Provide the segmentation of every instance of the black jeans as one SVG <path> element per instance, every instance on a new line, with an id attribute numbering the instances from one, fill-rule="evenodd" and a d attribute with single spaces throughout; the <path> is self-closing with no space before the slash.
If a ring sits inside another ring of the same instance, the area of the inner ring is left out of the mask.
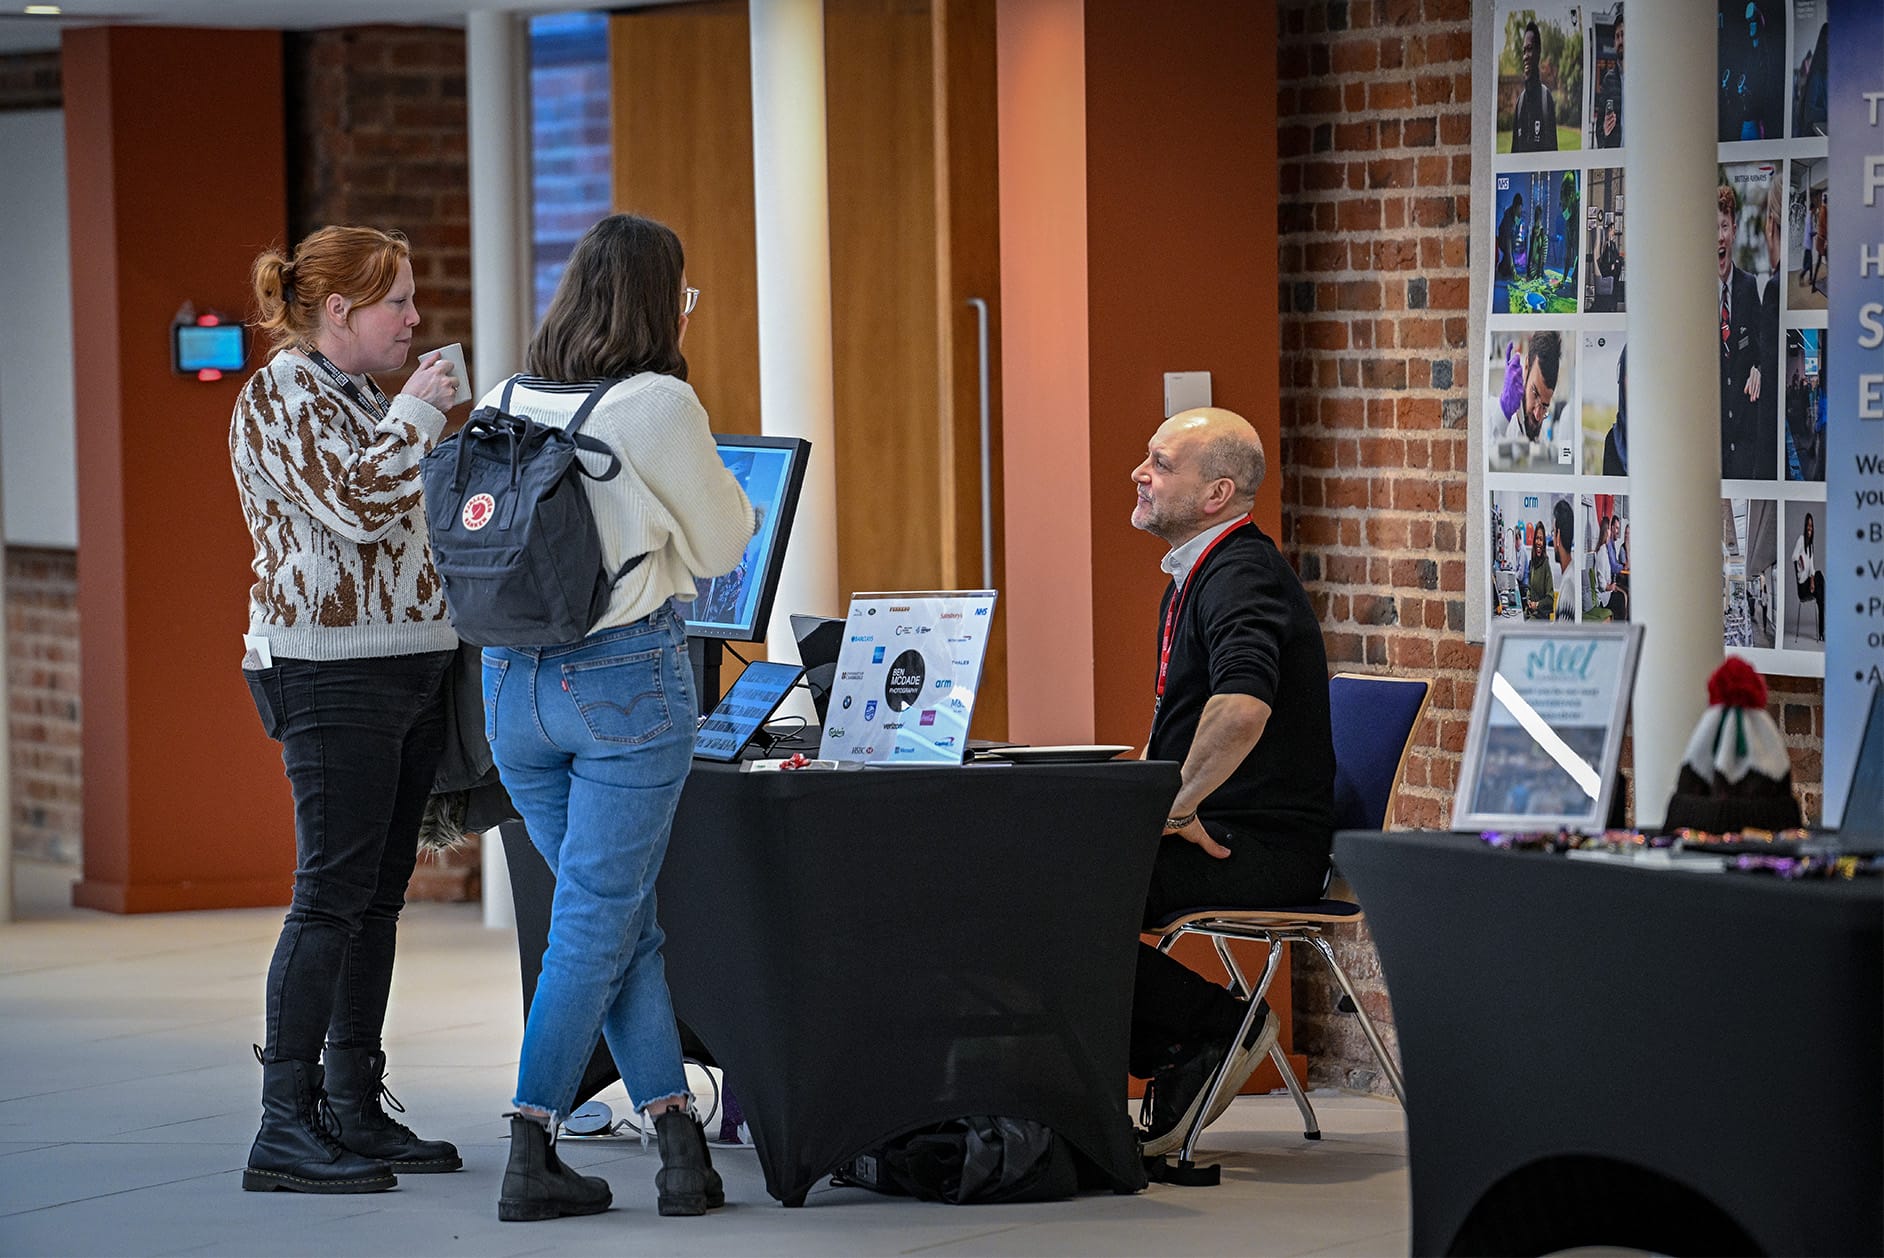
<path id="1" fill-rule="evenodd" d="M 333 1047 L 378 1049 L 390 988 L 398 919 L 416 859 L 418 830 L 441 756 L 444 737 L 443 683 L 453 652 L 329 661 L 283 660 L 264 670 L 243 670 L 267 735 L 279 741 L 294 800 L 297 862 L 292 903 L 275 950 L 267 981 L 265 1060 L 319 1060 L 324 1036 Z"/>
<path id="2" fill-rule="evenodd" d="M 1148 893 L 1144 923 L 1148 927 L 1176 913 L 1206 908 L 1259 908 L 1311 904 L 1320 900 L 1329 867 L 1329 841 L 1237 834 L 1207 819 L 1205 828 L 1234 854 L 1219 861 L 1183 838 L 1167 835 L 1161 841 Z M 1227 1038 L 1240 1022 L 1244 1007 L 1225 989 L 1149 945 L 1139 945 L 1128 1068 L 1138 1077 L 1149 1077 L 1209 1039 Z"/>

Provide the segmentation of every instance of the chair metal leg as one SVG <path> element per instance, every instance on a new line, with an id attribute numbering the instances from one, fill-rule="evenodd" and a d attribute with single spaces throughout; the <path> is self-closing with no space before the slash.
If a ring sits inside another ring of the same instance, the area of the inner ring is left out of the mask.
<path id="1" fill-rule="evenodd" d="M 1353 1003 L 1363 1031 L 1395 1094 L 1404 1109 L 1405 1103 L 1404 1081 L 1398 1066 L 1394 1063 L 1348 977 L 1336 958 L 1332 947 L 1325 938 L 1315 935 L 1309 940 L 1323 956 L 1344 992 Z"/>
<path id="2" fill-rule="evenodd" d="M 1224 1086 L 1236 1050 L 1248 1035 L 1256 1015 L 1261 1008 L 1260 999 L 1251 999 L 1234 1038 L 1209 1083 L 1202 1103 L 1197 1110 L 1178 1156 L 1181 1167 L 1192 1162 L 1194 1148 L 1204 1129 L 1207 1117 L 1216 1104 L 1218 1094 Z M 1283 949 L 1272 944 L 1257 993 L 1266 992 L 1279 966 Z M 1231 969 L 1233 981 L 1242 982 L 1241 972 L 1221 940 L 1217 939 L 1220 954 Z"/>
<path id="3" fill-rule="evenodd" d="M 1269 1057 L 1278 1070 L 1303 1119 L 1305 1138 L 1319 1140 L 1321 1135 L 1317 1117 L 1312 1106 L 1294 1075 L 1286 1054 L 1279 1042 L 1271 1047 Z M 1217 935 L 1213 939 L 1219 956 L 1231 974 L 1234 987 L 1242 994 L 1248 996 L 1248 986 L 1231 952 L 1226 938 Z M 1271 940 L 1268 945 L 1272 956 L 1291 941 L 1286 940 Z M 1266 996 L 1269 984 L 1265 978 L 1262 995 Z"/>
<path id="4" fill-rule="evenodd" d="M 1304 1138 L 1319 1141 L 1321 1135 L 1316 1114 L 1304 1091 L 1294 1075 L 1286 1054 L 1279 1042 L 1271 1047 L 1269 1057 L 1280 1073 L 1288 1091 L 1302 1117 L 1304 1124 Z"/>
<path id="5" fill-rule="evenodd" d="M 1180 928 L 1161 937 L 1155 946 L 1157 951 L 1163 954 L 1168 954 L 1182 936 L 1188 932 Z"/>

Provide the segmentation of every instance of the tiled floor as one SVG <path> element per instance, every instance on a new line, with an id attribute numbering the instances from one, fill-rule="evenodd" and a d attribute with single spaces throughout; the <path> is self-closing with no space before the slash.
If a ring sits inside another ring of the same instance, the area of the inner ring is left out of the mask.
<path id="1" fill-rule="evenodd" d="M 787 1211 L 768 1198 L 750 1151 L 717 1151 L 730 1206 L 703 1219 L 659 1219 L 652 1206 L 657 1155 L 632 1141 L 563 1142 L 567 1161 L 612 1181 L 616 1206 L 604 1216 L 539 1224 L 499 1224 L 493 1203 L 506 1152 L 503 1110 L 514 1075 L 521 1008 L 512 935 L 483 928 L 475 906 L 416 906 L 406 915 L 389 1028 L 390 1080 L 421 1133 L 458 1142 L 468 1165 L 459 1175 L 409 1176 L 390 1194 L 324 1197 L 240 1192 L 240 1170 L 258 1118 L 258 1071 L 248 1046 L 261 1035 L 260 986 L 281 914 L 273 909 L 124 918 L 39 905 L 58 900 L 57 872 L 40 869 L 20 877 L 21 920 L 0 928 L 0 1254 L 304 1254 L 334 1255 L 631 1254 L 1405 1254 L 1409 1241 L 1403 1117 L 1392 1103 L 1332 1094 L 1317 1098 L 1325 1139 L 1306 1143 L 1286 1097 L 1240 1100 L 1208 1136 L 1209 1155 L 1223 1160 L 1224 1184 L 1215 1190 L 1156 1187 L 1132 1198 L 1098 1194 L 1065 1203 L 965 1209 L 886 1199 L 856 1189 L 819 1189 L 802 1210 Z"/>

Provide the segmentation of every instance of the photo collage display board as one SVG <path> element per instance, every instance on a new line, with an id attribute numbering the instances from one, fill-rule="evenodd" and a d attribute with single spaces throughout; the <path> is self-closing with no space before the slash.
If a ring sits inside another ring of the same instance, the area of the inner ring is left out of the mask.
<path id="1" fill-rule="evenodd" d="M 1486 545 L 1472 566 L 1488 584 L 1490 624 L 1535 621 L 1625 623 L 1630 619 L 1629 431 L 1655 418 L 1630 413 L 1627 392 L 1628 238 L 1623 156 L 1632 123 L 1623 90 L 1628 4 L 1493 2 L 1496 135 L 1476 142 L 1492 164 L 1493 218 L 1473 253 L 1492 267 L 1480 387 Z M 1715 29 L 1696 31 L 1719 49 L 1716 211 L 1721 307 L 1693 315 L 1720 323 L 1722 633 L 1724 644 L 1769 674 L 1823 675 L 1824 580 L 1830 542 L 1825 532 L 1827 291 L 1830 281 L 1827 135 L 1827 44 L 1833 0 L 1739 0 L 1719 6 Z"/>

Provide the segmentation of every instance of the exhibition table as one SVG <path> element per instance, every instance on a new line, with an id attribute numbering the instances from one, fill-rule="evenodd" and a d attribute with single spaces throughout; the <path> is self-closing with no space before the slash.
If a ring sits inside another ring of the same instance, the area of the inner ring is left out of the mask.
<path id="1" fill-rule="evenodd" d="M 1088 764 L 753 772 L 697 761 L 682 797 L 657 891 L 668 975 L 678 1017 L 703 1042 L 740 1101 L 771 1195 L 794 1206 L 819 1179 L 861 1151 L 922 1125 L 977 1113 L 1037 1120 L 1067 1139 L 1118 1191 L 1134 1191 L 1146 1182 L 1123 1101 L 1137 935 L 1163 815 L 1180 782 L 1173 762 L 1114 761 Z M 540 965 L 554 880 L 519 825 L 505 827 L 527 1007 Z M 584 1084 L 584 1097 L 613 1077 L 604 1052 Z"/>
<path id="2" fill-rule="evenodd" d="M 1877 1254 L 1884 1249 L 1884 881 L 1785 881 L 1773 876 L 1682 870 L 1491 848 L 1472 835 L 1340 833 L 1335 858 L 1365 907 L 1391 997 L 1406 1081 L 1413 1254 L 1533 1254 L 1584 1246 L 1633 1246 L 1661 1253 Z"/>

